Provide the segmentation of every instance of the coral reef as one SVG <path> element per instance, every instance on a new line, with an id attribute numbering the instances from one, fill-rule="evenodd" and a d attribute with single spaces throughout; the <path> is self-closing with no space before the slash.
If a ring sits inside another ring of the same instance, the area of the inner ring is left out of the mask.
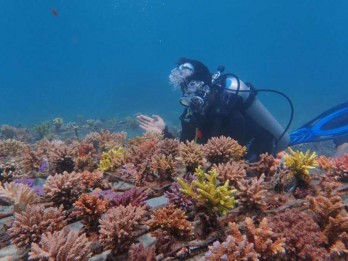
<path id="1" fill-rule="evenodd" d="M 47 260 L 66 261 L 87 261 L 92 254 L 91 247 L 92 243 L 88 241 L 88 240 L 85 234 L 78 235 L 78 233 L 72 232 L 65 228 L 60 231 L 44 233 L 39 243 L 33 243 L 29 255 L 29 260 L 38 260 L 43 261 Z"/>
<path id="2" fill-rule="evenodd" d="M 314 153 L 289 150 L 288 154 L 279 155 L 275 158 L 268 154 L 260 155 L 260 162 L 252 163 L 243 160 L 245 149 L 233 140 L 225 137 L 212 138 L 204 145 L 164 138 L 161 134 L 149 133 L 126 140 L 126 132 L 110 132 L 123 130 L 137 121 L 127 121 L 84 120 L 79 118 L 77 122 L 57 122 L 57 130 L 51 122 L 47 138 L 37 141 L 38 136 L 35 129 L 20 129 L 7 126 L 0 127 L 0 220 L 0 247 L 11 247 L 10 243 L 22 249 L 24 256 L 8 258 L 40 260 L 85 260 L 91 257 L 97 260 L 97 254 L 107 255 L 106 260 L 202 260 L 205 253 L 206 260 L 344 260 L 348 258 L 347 154 L 337 158 L 321 157 L 317 159 Z M 305 151 L 308 146 L 298 146 Z M 74 231 L 69 233 L 67 226 Z"/>
<path id="3" fill-rule="evenodd" d="M 37 243 L 41 240 L 41 235 L 46 232 L 52 232 L 57 231 L 63 228 L 66 224 L 65 215 L 61 208 L 49 208 L 46 210 L 42 205 L 38 205 L 34 206 L 29 206 L 24 212 L 20 213 L 16 213 L 14 222 L 9 230 L 11 236 L 11 240 L 13 244 L 20 248 L 28 248 L 31 243 Z"/>
<path id="4" fill-rule="evenodd" d="M 229 137 L 220 136 L 222 137 L 214 137 L 208 140 L 208 142 L 204 145 L 203 150 L 208 161 L 214 164 L 225 163 L 232 160 L 237 161 L 241 159 L 245 155 L 246 151 L 246 147 L 239 145 L 237 141 L 232 139 Z"/>

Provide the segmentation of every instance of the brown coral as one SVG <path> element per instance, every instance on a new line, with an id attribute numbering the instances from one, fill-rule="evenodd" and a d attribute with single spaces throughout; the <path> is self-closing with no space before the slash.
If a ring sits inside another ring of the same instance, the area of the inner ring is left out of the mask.
<path id="1" fill-rule="evenodd" d="M 159 235 L 163 234 L 163 231 L 166 231 L 168 235 L 176 239 L 182 239 L 189 238 L 192 234 L 193 226 L 187 219 L 185 212 L 178 208 L 173 205 L 169 205 L 163 208 L 155 210 L 153 214 L 151 219 L 146 223 L 153 229 L 157 230 L 151 234 L 156 237 Z"/>
<path id="2" fill-rule="evenodd" d="M 311 210 L 314 212 L 315 218 L 320 227 L 323 228 L 329 223 L 329 219 L 330 217 L 335 218 L 340 212 L 344 210 L 344 205 L 342 200 L 340 196 L 330 196 L 326 197 L 322 195 L 319 195 L 315 197 L 308 197 Z"/>
<path id="3" fill-rule="evenodd" d="M 26 146 L 23 142 L 13 139 L 8 139 L 6 140 L 0 140 L 0 157 L 10 157 L 8 156 L 14 157 L 19 155 L 22 149 Z"/>
<path id="4" fill-rule="evenodd" d="M 131 206 L 133 205 L 123 206 L 121 205 L 117 207 L 109 209 L 107 213 L 100 220 L 100 240 L 103 245 L 105 249 L 111 249 L 113 253 L 121 253 L 127 250 L 137 236 L 145 229 L 144 226 L 147 219 L 148 219 L 147 214 L 146 207 L 142 206 Z"/>
<path id="5" fill-rule="evenodd" d="M 103 187 L 103 172 L 99 171 L 89 172 L 91 171 L 85 171 L 81 172 L 81 178 L 86 188 L 90 188 L 92 189 L 99 188 Z"/>
<path id="6" fill-rule="evenodd" d="M 11 228 L 9 229 L 11 237 L 11 242 L 18 247 L 23 248 L 29 247 L 32 242 L 36 243 L 39 242 L 42 233 L 48 232 L 52 232 L 57 231 L 63 228 L 66 224 L 65 215 L 61 208 L 49 208 L 46 210 L 41 204 L 36 206 L 28 206 L 25 212 L 15 214 L 15 220 L 13 223 Z"/>
<path id="7" fill-rule="evenodd" d="M 229 180 L 231 186 L 236 186 L 238 182 L 245 179 L 246 175 L 245 165 L 244 162 L 240 161 L 230 161 L 226 163 L 221 163 L 217 165 L 214 165 L 213 168 L 216 169 L 219 174 L 218 178 L 223 182 L 227 180 Z"/>
<path id="8" fill-rule="evenodd" d="M 0 183 L 0 199 L 14 205 L 15 211 L 20 211 L 25 210 L 28 204 L 30 204 L 35 203 L 38 199 L 38 197 L 34 190 L 33 190 L 29 187 L 26 185 L 12 182 L 10 183 L 6 183 L 2 186 Z"/>
<path id="9" fill-rule="evenodd" d="M 53 176 L 49 176 L 45 184 L 44 188 L 46 197 L 54 202 L 57 206 L 63 204 L 66 209 L 70 208 L 77 199 L 79 195 L 86 191 L 86 187 L 82 178 L 82 173 L 71 172 L 73 173 L 64 172 L 63 174 L 57 174 Z"/>
<path id="10" fill-rule="evenodd" d="M 229 137 L 219 136 L 221 137 L 214 137 L 208 140 L 208 141 L 204 146 L 204 152 L 206 157 L 208 161 L 214 164 L 225 163 L 232 160 L 239 160 L 245 155 L 246 151 L 246 147 L 239 145 L 237 141 Z"/>
<path id="11" fill-rule="evenodd" d="M 172 155 L 167 156 L 163 154 L 159 154 L 152 157 L 151 166 L 152 172 L 153 172 L 158 175 L 158 180 L 163 182 L 164 181 L 172 181 L 175 176 L 177 175 L 175 165 L 175 163 Z"/>
<path id="12" fill-rule="evenodd" d="M 348 182 L 348 155 L 346 152 L 345 154 L 337 158 L 328 158 L 324 156 L 320 156 L 318 162 L 320 168 L 324 170 L 328 171 L 329 174 L 337 178 L 337 180 L 344 182 Z"/>
<path id="13" fill-rule="evenodd" d="M 180 143 L 179 140 L 175 139 L 166 139 L 168 138 L 161 140 L 158 145 L 159 149 L 159 153 L 166 155 L 164 156 L 168 156 L 170 155 L 174 158 L 179 155 L 179 147 Z"/>
<path id="14" fill-rule="evenodd" d="M 267 190 L 265 189 L 264 178 L 264 174 L 262 174 L 259 179 L 256 177 L 250 180 L 244 180 L 237 182 L 237 187 L 238 191 L 237 193 L 239 205 L 243 206 L 243 210 L 262 211 L 266 209 L 266 202 Z"/>
<path id="15" fill-rule="evenodd" d="M 39 243 L 40 244 L 33 243 L 29 255 L 29 260 L 38 260 L 43 261 L 47 260 L 66 261 L 87 261 L 92 254 L 91 247 L 92 243 L 88 241 L 88 240 L 85 234 L 78 235 L 78 233 L 72 232 L 67 228 L 52 233 L 50 232 L 43 235 Z"/>
<path id="16" fill-rule="evenodd" d="M 88 232 L 94 232 L 98 230 L 99 218 L 108 210 L 109 206 L 108 201 L 103 200 L 96 196 L 87 194 L 82 194 L 79 198 L 74 204 L 73 215 L 82 219 L 81 223 L 83 224 Z"/>
<path id="17" fill-rule="evenodd" d="M 186 143 L 181 143 L 179 146 L 179 154 L 180 158 L 179 159 L 186 167 L 187 171 L 192 172 L 197 168 L 201 166 L 203 166 L 206 161 L 205 156 L 204 158 L 203 146 L 198 144 L 193 141 L 189 142 L 190 141 L 186 141 Z"/>
<path id="18" fill-rule="evenodd" d="M 61 141 L 57 140 L 50 142 L 46 140 L 47 146 L 49 148 L 48 153 L 48 158 L 51 163 L 53 163 L 54 167 L 54 171 L 57 173 L 63 173 L 64 171 L 71 172 L 74 170 L 75 164 L 74 159 L 76 156 L 76 147 L 66 145 Z"/>
<path id="19" fill-rule="evenodd" d="M 260 177 L 264 173 L 266 177 L 275 175 L 276 169 L 278 167 L 276 167 L 279 163 L 273 156 L 266 153 L 267 154 L 262 154 L 260 155 L 260 159 L 258 162 L 250 164 L 248 171 L 255 173 L 258 176 L 256 177 Z"/>

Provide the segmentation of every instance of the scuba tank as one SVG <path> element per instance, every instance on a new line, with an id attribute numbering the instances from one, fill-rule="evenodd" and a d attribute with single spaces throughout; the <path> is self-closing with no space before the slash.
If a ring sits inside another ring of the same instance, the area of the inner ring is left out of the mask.
<path id="1" fill-rule="evenodd" d="M 251 118 L 260 126 L 272 134 L 275 139 L 275 141 L 273 153 L 276 153 L 285 149 L 286 149 L 289 144 L 290 140 L 287 130 L 290 124 L 291 120 L 286 128 L 282 126 L 259 100 L 256 96 L 258 91 L 268 91 L 275 92 L 284 96 L 288 99 L 292 108 L 292 104 L 287 96 L 277 91 L 269 90 L 257 90 L 250 84 L 245 83 L 239 79 L 235 74 L 220 74 L 224 71 L 224 66 L 219 66 L 217 73 L 212 76 L 212 83 L 220 89 L 221 93 L 221 98 L 224 103 L 228 103 L 232 108 L 238 99 L 236 98 L 241 98 L 243 102 L 243 109 L 247 115 Z"/>

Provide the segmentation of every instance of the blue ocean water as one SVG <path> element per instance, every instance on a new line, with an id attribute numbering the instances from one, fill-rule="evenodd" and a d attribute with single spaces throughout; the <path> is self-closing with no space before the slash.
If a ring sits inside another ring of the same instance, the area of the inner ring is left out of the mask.
<path id="1" fill-rule="evenodd" d="M 226 71 L 235 73 L 243 80 L 252 82 L 256 88 L 271 88 L 287 93 L 295 105 L 295 115 L 293 129 L 330 107 L 348 100 L 348 64 L 348 2 L 344 0 L 330 1 L 306 0 L 281 1 L 277 0 L 252 1 L 222 0 L 218 1 L 196 0 L 139 0 L 135 1 L 117 0 L 94 1 L 90 0 L 44 0 L 33 1 L 3 0 L 0 9 L 0 93 L 1 97 L 0 124 L 29 125 L 57 117 L 72 121 L 78 115 L 87 118 L 118 118 L 138 113 L 159 114 L 168 121 L 175 123 L 182 109 L 177 101 L 181 93 L 172 90 L 168 82 L 168 75 L 177 59 L 182 56 L 202 60 L 213 72 L 219 64 L 225 65 Z M 260 98 L 282 123 L 286 123 L 289 116 L 289 106 L 283 98 L 270 94 L 260 94 Z"/>

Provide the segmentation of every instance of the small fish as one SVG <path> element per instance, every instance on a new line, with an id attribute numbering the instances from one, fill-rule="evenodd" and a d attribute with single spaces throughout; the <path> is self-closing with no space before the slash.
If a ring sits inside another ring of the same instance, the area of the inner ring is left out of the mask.
<path id="1" fill-rule="evenodd" d="M 51 11 L 54 16 L 58 16 L 58 13 L 56 9 L 54 8 L 52 9 L 51 10 Z"/>

